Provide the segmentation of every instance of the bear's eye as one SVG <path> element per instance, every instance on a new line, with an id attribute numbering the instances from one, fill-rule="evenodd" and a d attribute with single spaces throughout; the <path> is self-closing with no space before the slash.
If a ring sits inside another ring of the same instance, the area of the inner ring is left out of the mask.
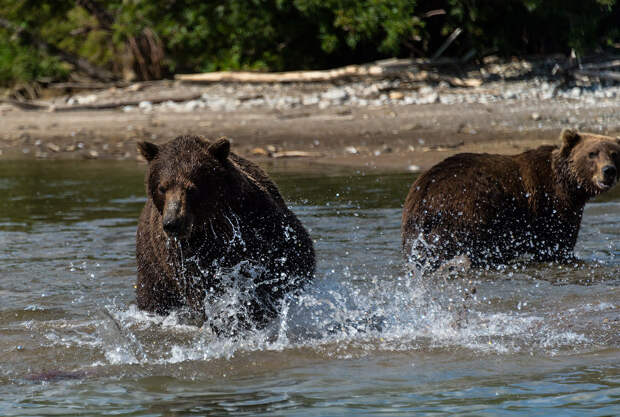
<path id="1" fill-rule="evenodd" d="M 617 159 L 618 155 L 616 152 L 612 152 L 610 156 L 613 160 Z"/>
<path id="2" fill-rule="evenodd" d="M 590 152 L 589 154 L 589 158 L 593 159 L 594 158 L 598 155 L 598 152 Z"/>
<path id="3" fill-rule="evenodd" d="M 162 185 L 161 185 L 158 187 L 158 191 L 162 194 L 164 194 L 166 190 L 166 188 Z"/>

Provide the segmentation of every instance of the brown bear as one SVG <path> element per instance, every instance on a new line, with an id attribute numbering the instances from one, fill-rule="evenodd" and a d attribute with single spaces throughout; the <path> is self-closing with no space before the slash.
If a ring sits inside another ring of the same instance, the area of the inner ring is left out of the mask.
<path id="1" fill-rule="evenodd" d="M 565 129 L 561 134 L 561 146 L 544 146 L 512 156 L 466 153 L 458 154 L 444 160 L 419 177 L 412 185 L 404 205 L 401 230 L 404 253 L 417 268 L 434 269 L 452 258 L 465 256 L 474 267 L 504 263 L 522 255 L 531 255 L 535 261 L 567 261 L 574 259 L 573 251 L 578 235 L 584 206 L 588 200 L 608 190 L 617 183 L 620 173 L 620 139 Z"/>
<path id="2" fill-rule="evenodd" d="M 175 309 L 184 309 L 196 313 L 212 325 L 219 320 L 219 331 L 230 331 L 235 322 L 246 328 L 253 325 L 262 326 L 276 316 L 280 302 L 285 295 L 301 288 L 314 275 L 315 259 L 312 241 L 299 220 L 288 208 L 275 185 L 257 165 L 230 152 L 230 142 L 225 138 L 212 143 L 198 136 L 181 136 L 161 146 L 146 142 L 138 143 L 139 150 L 148 163 L 146 178 L 147 200 L 139 219 L 136 243 L 137 270 L 137 304 L 140 309 L 164 315 Z M 240 287 L 238 297 L 227 301 L 229 306 L 222 306 L 218 297 L 235 284 Z M 211 304 L 232 308 L 236 312 L 219 311 Z"/>

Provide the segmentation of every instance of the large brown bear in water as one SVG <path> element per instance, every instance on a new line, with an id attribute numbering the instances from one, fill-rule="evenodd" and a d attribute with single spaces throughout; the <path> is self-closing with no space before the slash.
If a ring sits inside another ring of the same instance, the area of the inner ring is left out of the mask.
<path id="1" fill-rule="evenodd" d="M 146 176 L 147 201 L 139 219 L 136 249 L 138 273 L 136 290 L 138 308 L 164 315 L 174 309 L 187 308 L 209 321 L 213 314 L 219 315 L 219 331 L 229 331 L 235 320 L 245 327 L 265 324 L 277 314 L 279 302 L 285 294 L 300 288 L 314 275 L 315 257 L 311 239 L 298 219 L 287 207 L 276 186 L 257 165 L 230 152 L 230 142 L 224 138 L 212 143 L 198 136 L 181 136 L 162 146 L 140 141 L 138 148 L 149 164 Z M 234 285 L 239 287 L 238 297 L 219 304 L 218 296 Z M 235 311 L 229 319 L 225 317 L 230 311 L 214 311 L 221 307 Z M 242 310 L 247 313 L 243 318 L 237 318 Z M 242 305 L 225 305 L 232 302 Z M 209 300 L 218 306 L 209 305 Z"/>
<path id="2" fill-rule="evenodd" d="M 544 146 L 513 156 L 465 153 L 453 156 L 434 166 L 413 183 L 405 202 L 402 220 L 402 239 L 404 254 L 419 268 L 435 269 L 444 262 L 458 256 L 466 256 L 473 266 L 504 263 L 521 255 L 531 255 L 536 261 L 567 261 L 572 259 L 585 203 L 593 197 L 610 189 L 618 181 L 620 170 L 620 139 L 569 130 L 564 130 L 561 135 L 561 147 Z"/>

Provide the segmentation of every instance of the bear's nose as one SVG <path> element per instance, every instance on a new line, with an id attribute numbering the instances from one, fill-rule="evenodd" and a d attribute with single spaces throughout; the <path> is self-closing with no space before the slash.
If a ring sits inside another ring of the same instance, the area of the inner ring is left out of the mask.
<path id="1" fill-rule="evenodd" d="M 183 223 L 183 220 L 179 217 L 170 217 L 168 218 L 164 218 L 163 225 L 163 227 L 166 233 L 173 235 L 177 235 L 181 231 Z"/>
<path id="2" fill-rule="evenodd" d="M 602 168 L 602 172 L 605 178 L 613 178 L 616 176 L 617 170 L 615 166 L 611 165 L 608 165 Z"/>
<path id="3" fill-rule="evenodd" d="M 162 222 L 164 230 L 168 235 L 177 236 L 183 231 L 184 223 L 184 217 L 182 214 L 181 202 L 173 200 L 168 202 L 164 210 Z"/>

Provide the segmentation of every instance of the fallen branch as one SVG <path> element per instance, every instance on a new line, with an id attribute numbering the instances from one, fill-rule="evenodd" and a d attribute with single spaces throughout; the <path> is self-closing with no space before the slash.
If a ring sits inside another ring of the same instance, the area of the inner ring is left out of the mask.
<path id="1" fill-rule="evenodd" d="M 408 80 L 416 82 L 439 82 L 444 81 L 448 83 L 453 87 L 479 87 L 484 82 L 480 79 L 474 78 L 461 78 L 442 75 L 425 71 L 420 71 L 415 73 L 407 72 Z"/>
<path id="2" fill-rule="evenodd" d="M 143 102 L 149 102 L 152 104 L 159 104 L 168 101 L 181 102 L 199 99 L 202 95 L 202 93 L 192 93 L 194 94 L 153 98 L 145 98 L 133 100 L 124 100 L 112 102 L 97 103 L 80 105 L 66 106 L 57 106 L 51 111 L 61 112 L 83 110 L 100 110 L 111 109 L 128 106 L 136 106 Z"/>
<path id="3" fill-rule="evenodd" d="M 43 104 L 5 99 L 0 101 L 20 108 L 24 110 L 40 110 L 60 112 L 81 111 L 87 111 L 113 109 L 128 106 L 136 106 L 143 102 L 149 102 L 152 104 L 159 104 L 167 101 L 180 102 L 195 100 L 201 97 L 203 93 L 194 93 L 185 95 L 150 98 L 145 98 L 133 100 L 123 100 L 119 101 L 76 105 L 69 105 L 57 106 L 49 104 Z"/>
<path id="4" fill-rule="evenodd" d="M 582 68 L 588 70 L 592 70 L 596 69 L 599 70 L 620 67 L 620 60 L 612 60 L 606 62 L 596 63 L 586 64 L 582 66 Z"/>
<path id="5" fill-rule="evenodd" d="M 291 150 L 293 151 L 286 151 L 276 152 L 272 154 L 271 155 L 272 158 L 290 158 L 311 157 L 321 157 L 323 153 L 317 152 L 301 151 L 297 151 Z"/>
<path id="6" fill-rule="evenodd" d="M 482 85 L 483 81 L 479 79 L 471 78 L 464 78 L 450 77 L 444 78 L 446 77 L 440 77 L 445 79 L 452 87 L 466 87 L 470 88 L 474 87 L 478 87 Z"/>
<path id="7" fill-rule="evenodd" d="M 431 59 L 431 61 L 434 61 L 440 57 L 445 51 L 456 39 L 462 32 L 462 28 L 456 28 L 452 33 L 434 54 Z"/>
<path id="8" fill-rule="evenodd" d="M 11 99 L 0 99 L 0 103 L 9 104 L 24 110 L 49 110 L 50 106 L 47 104 L 43 104 L 31 102 L 22 101 Z"/>
<path id="9" fill-rule="evenodd" d="M 598 57 L 588 58 L 584 58 L 584 60 L 596 60 L 593 62 L 585 63 L 581 65 L 574 59 L 570 59 L 563 63 L 561 62 L 556 62 L 551 72 L 552 75 L 562 74 L 565 76 L 572 76 L 579 71 L 589 71 L 606 70 L 618 67 L 620 67 L 620 58 L 616 55 L 609 56 L 604 60 L 602 60 Z"/>
<path id="10" fill-rule="evenodd" d="M 439 144 L 427 146 L 422 148 L 422 152 L 437 151 L 445 151 L 458 148 L 464 145 L 463 141 L 453 144 Z"/>
<path id="11" fill-rule="evenodd" d="M 129 84 L 125 82 L 110 83 L 94 82 L 61 82 L 49 84 L 45 87 L 50 89 L 73 90 L 100 90 L 107 89 L 112 87 L 123 88 L 128 86 Z"/>
<path id="12" fill-rule="evenodd" d="M 594 77 L 603 80 L 620 81 L 620 72 L 607 71 L 585 70 L 576 70 L 572 72 L 574 75 L 590 77 Z"/>

